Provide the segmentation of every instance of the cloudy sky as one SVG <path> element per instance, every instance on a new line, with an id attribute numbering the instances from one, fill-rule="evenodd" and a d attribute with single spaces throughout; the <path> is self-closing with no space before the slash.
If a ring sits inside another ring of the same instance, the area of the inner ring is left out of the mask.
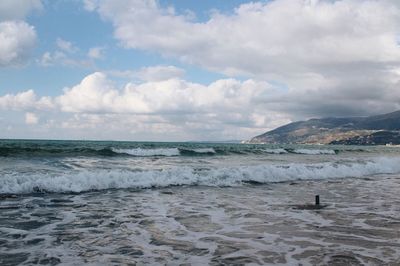
<path id="1" fill-rule="evenodd" d="M 191 140 L 219 140 L 246 139 L 292 121 L 314 117 L 367 115 L 400 110 L 400 0 L 276 0 L 267 1 L 223 0 L 0 0 L 0 138 L 90 139 L 184 141 Z"/>

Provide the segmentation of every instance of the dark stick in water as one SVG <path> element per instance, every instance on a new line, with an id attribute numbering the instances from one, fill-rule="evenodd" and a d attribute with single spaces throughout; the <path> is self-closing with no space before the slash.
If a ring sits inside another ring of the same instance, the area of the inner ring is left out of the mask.
<path id="1" fill-rule="evenodd" d="M 315 198 L 315 205 L 318 206 L 320 205 L 320 199 L 319 195 L 316 195 Z"/>

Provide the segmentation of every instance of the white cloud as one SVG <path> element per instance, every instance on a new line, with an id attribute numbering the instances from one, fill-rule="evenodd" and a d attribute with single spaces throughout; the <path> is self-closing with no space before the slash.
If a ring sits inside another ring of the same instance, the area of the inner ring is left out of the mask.
<path id="1" fill-rule="evenodd" d="M 74 57 L 65 53 L 57 50 L 53 52 L 46 51 L 39 59 L 35 60 L 37 64 L 41 66 L 46 67 L 57 65 L 72 67 L 88 68 L 92 68 L 94 65 L 92 61 L 86 58 L 81 58 L 80 56 Z"/>
<path id="2" fill-rule="evenodd" d="M 142 69 L 135 73 L 135 76 L 144 81 L 158 81 L 165 80 L 173 78 L 178 78 L 182 77 L 185 73 L 186 72 L 182 69 L 174 66 L 155 66 L 151 67 L 143 67 Z"/>
<path id="3" fill-rule="evenodd" d="M 27 112 L 25 115 L 25 123 L 29 125 L 34 125 L 38 123 L 39 119 L 39 118 L 35 113 Z"/>
<path id="4" fill-rule="evenodd" d="M 5 20 L 14 20 L 23 19 L 31 12 L 35 10 L 42 10 L 43 6 L 41 0 L 1 0 L 0 3 L 0 21 Z"/>
<path id="5" fill-rule="evenodd" d="M 63 53 L 59 51 L 56 51 L 52 53 L 50 52 L 45 52 L 40 59 L 37 60 L 37 63 L 42 66 L 46 66 L 45 67 L 54 65 L 58 63 L 59 63 L 67 58 L 67 56 Z"/>
<path id="6" fill-rule="evenodd" d="M 358 0 L 324 1 L 294 0 L 279 0 L 264 2 L 254 2 L 242 5 L 236 9 L 233 15 L 214 13 L 210 19 L 204 23 L 192 22 L 185 17 L 160 7 L 156 0 L 140 1 L 133 0 L 119 1 L 101 0 L 96 2 L 92 1 L 90 10 L 96 10 L 104 17 L 112 21 L 115 28 L 115 36 L 125 47 L 157 51 L 164 55 L 175 56 L 184 61 L 201 65 L 231 75 L 242 73 L 267 77 L 273 75 L 300 74 L 316 71 L 321 68 L 356 62 L 398 63 L 400 59 L 400 49 L 397 43 L 397 38 L 399 31 L 400 12 L 390 1 Z"/>
<path id="7" fill-rule="evenodd" d="M 37 40 L 37 36 L 34 27 L 23 21 L 22 20 L 31 12 L 35 10 L 42 10 L 43 6 L 41 0 L 2 0 L 0 3 L 0 67 L 19 66 L 25 64 L 30 57 Z"/>
<path id="8" fill-rule="evenodd" d="M 223 123 L 211 115 L 203 116 L 195 115 L 172 117 L 174 116 L 145 115 L 123 114 L 75 114 L 61 124 L 62 132 L 67 132 L 70 137 L 72 133 L 75 138 L 109 139 L 132 140 L 169 140 L 173 141 L 192 140 L 228 140 L 248 138 L 261 133 L 265 128 L 254 128 L 232 124 Z M 273 118 L 281 124 L 289 121 L 285 116 L 277 116 Z"/>
<path id="9" fill-rule="evenodd" d="M 27 23 L 20 21 L 8 21 L 4 22 L 0 22 L 0 67 L 24 64 L 29 58 L 35 45 L 37 39 L 35 29 Z"/>
<path id="10" fill-rule="evenodd" d="M 104 73 L 98 72 L 86 76 L 79 84 L 65 89 L 60 96 L 38 98 L 32 90 L 13 95 L 9 94 L 0 97 L 0 109 L 33 112 L 48 116 L 42 121 L 54 121 L 50 123 L 43 123 L 42 129 L 61 133 L 68 137 L 83 138 L 161 140 L 232 139 L 245 139 L 294 120 L 319 113 L 330 115 L 329 111 L 338 112 L 338 105 L 345 114 L 357 111 L 364 113 L 391 111 L 399 107 L 400 96 L 397 92 L 397 86 L 387 86 L 383 91 L 375 92 L 370 89 L 368 95 L 363 93 L 348 95 L 343 84 L 330 83 L 342 92 L 333 96 L 324 90 L 309 90 L 304 94 L 296 90 L 284 89 L 277 85 L 251 79 L 244 81 L 233 79 L 221 79 L 206 85 L 190 82 L 178 77 L 134 83 L 128 83 L 120 87 Z M 350 86 L 367 86 L 369 82 L 378 78 L 370 75 L 363 83 L 353 82 Z"/>
<path id="11" fill-rule="evenodd" d="M 56 43 L 57 48 L 53 51 L 47 51 L 43 53 L 41 57 L 36 60 L 37 64 L 41 66 L 46 67 L 57 65 L 67 66 L 71 67 L 94 68 L 94 63 L 92 59 L 98 59 L 103 56 L 102 52 L 104 48 L 100 47 L 94 47 L 90 49 L 87 54 L 77 53 L 81 50 L 71 42 L 64 40 L 60 38 L 57 38 Z"/>
<path id="12" fill-rule="evenodd" d="M 166 80 L 174 78 L 182 78 L 185 74 L 185 70 L 171 65 L 168 66 L 164 65 L 157 65 L 155 66 L 143 67 L 138 70 L 112 70 L 104 71 L 102 72 L 113 77 L 123 78 L 131 80 L 152 81 L 159 81 Z"/>
<path id="13" fill-rule="evenodd" d="M 252 2 L 240 5 L 230 14 L 213 11 L 207 21 L 193 21 L 193 17 L 178 13 L 172 8 L 164 8 L 155 0 L 138 1 L 134 0 L 115 1 L 107 0 L 86 1 L 86 10 L 98 12 L 103 18 L 112 22 L 114 29 L 114 35 L 125 48 L 151 51 L 230 76 L 243 76 L 261 80 L 273 80 L 283 85 L 285 91 L 276 99 L 269 98 L 267 102 L 278 110 L 302 118 L 311 116 L 342 115 L 362 115 L 393 110 L 400 107 L 400 101 L 397 87 L 400 82 L 400 50 L 399 40 L 400 32 L 400 1 L 388 0 L 313 0 L 281 0 Z"/>
<path id="14" fill-rule="evenodd" d="M 62 39 L 61 38 L 57 38 L 56 43 L 57 47 L 61 50 L 68 53 L 74 53 L 78 51 L 78 48 L 70 42 Z"/>
<path id="15" fill-rule="evenodd" d="M 270 110 L 257 100 L 277 92 L 270 84 L 251 80 L 243 81 L 232 79 L 219 80 L 207 85 L 189 82 L 178 78 L 174 78 L 158 81 L 144 81 L 138 84 L 127 83 L 121 89 L 103 73 L 97 72 L 86 77 L 78 84 L 70 88 L 66 88 L 62 94 L 54 98 L 46 97 L 38 98 L 32 90 L 13 95 L 9 94 L 0 97 L 0 109 L 7 111 L 26 111 L 26 123 L 34 124 L 39 122 L 39 113 L 44 122 L 36 128 L 53 136 L 56 132 L 62 136 L 80 138 L 114 139 L 171 140 L 220 139 L 237 139 L 248 138 L 274 126 L 278 123 L 282 124 L 290 121 L 289 116 Z"/>
<path id="16" fill-rule="evenodd" d="M 54 105 L 50 97 L 41 97 L 39 100 L 33 90 L 29 90 L 24 92 L 18 93 L 14 95 L 12 94 L 7 94 L 0 97 L 0 109 L 7 110 L 31 110 L 35 109 L 42 110 L 48 110 L 54 108 Z"/>
<path id="17" fill-rule="evenodd" d="M 33 90 L 27 90 L 29 91 L 22 92 L 15 95 L 8 94 L 1 97 L 0 98 L 0 108 L 4 109 L 5 110 L 12 110 L 30 108 L 34 103 L 36 99 L 36 96 Z"/>
<path id="18" fill-rule="evenodd" d="M 76 130 L 106 128 L 105 131 L 112 131 L 115 136 L 121 136 L 122 132 L 132 132 L 144 139 L 156 139 L 161 137 L 175 140 L 184 139 L 200 139 L 213 138 L 238 139 L 251 136 L 259 132 L 290 121 L 290 117 L 286 114 L 277 112 L 268 108 L 260 99 L 272 96 L 277 93 L 276 89 L 268 83 L 249 80 L 243 82 L 232 79 L 219 80 L 207 85 L 198 84 L 175 78 L 159 81 L 147 81 L 138 84 L 128 83 L 120 89 L 103 73 L 97 72 L 86 77 L 76 86 L 65 89 L 63 94 L 55 99 L 56 103 L 63 112 L 75 114 L 71 119 L 62 123 L 65 129 Z"/>
<path id="19" fill-rule="evenodd" d="M 90 48 L 87 55 L 89 58 L 96 59 L 102 59 L 104 56 L 104 52 L 105 48 L 103 47 L 94 47 Z"/>
<path id="20" fill-rule="evenodd" d="M 243 82 L 231 79 L 223 80 L 219 80 L 207 86 L 189 82 L 176 78 L 159 81 L 151 81 L 138 84 L 128 83 L 122 90 L 118 90 L 112 82 L 102 73 L 98 72 L 85 77 L 81 83 L 71 88 L 66 89 L 63 94 L 57 98 L 57 101 L 63 111 L 69 112 L 94 113 L 125 113 L 148 114 L 188 113 L 199 112 L 204 113 L 236 111 L 242 112 L 249 108 L 249 102 L 273 90 L 267 83 L 261 82 L 260 83 L 250 80 Z"/>

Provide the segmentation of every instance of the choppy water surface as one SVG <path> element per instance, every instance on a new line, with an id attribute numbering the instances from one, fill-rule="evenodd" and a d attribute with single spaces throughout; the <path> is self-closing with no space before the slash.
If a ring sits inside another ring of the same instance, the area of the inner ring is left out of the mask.
<path id="1" fill-rule="evenodd" d="M 64 141 L 0 141 L 0 265 L 31 264 L 69 265 L 94 264 L 185 264 L 294 264 L 301 263 L 305 265 L 347 263 L 351 265 L 400 263 L 400 178 L 400 149 L 395 147 L 320 146 L 297 146 L 185 143 L 82 142 Z M 329 207 L 318 211 L 296 209 L 294 205 L 312 202 L 314 194 L 320 194 Z"/>

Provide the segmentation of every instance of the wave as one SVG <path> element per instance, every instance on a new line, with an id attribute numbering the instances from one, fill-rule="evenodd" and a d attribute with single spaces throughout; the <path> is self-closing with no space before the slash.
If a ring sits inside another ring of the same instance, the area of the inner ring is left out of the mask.
<path id="1" fill-rule="evenodd" d="M 184 148 L 180 148 L 179 150 L 181 154 L 182 155 L 187 156 L 206 155 L 214 155 L 218 153 L 219 155 L 225 154 L 224 151 L 220 150 L 218 150 L 218 152 L 212 148 L 198 148 L 192 149 Z"/>
<path id="2" fill-rule="evenodd" d="M 274 149 L 264 149 L 263 152 L 271 154 L 287 154 L 288 152 L 288 151 L 282 148 L 278 148 Z"/>
<path id="3" fill-rule="evenodd" d="M 339 149 L 340 150 L 326 149 L 300 148 L 267 148 L 263 149 L 241 145 L 235 146 L 198 147 L 186 147 L 184 145 L 175 147 L 120 147 L 87 147 L 65 146 L 32 146 L 28 147 L 22 146 L 0 146 L 0 157 L 5 157 L 31 156 L 44 157 L 49 156 L 54 157 L 58 156 L 62 157 L 89 156 L 133 156 L 138 157 L 161 156 L 169 157 L 172 156 L 202 156 L 225 155 L 249 155 L 253 154 L 257 155 L 268 154 L 286 154 L 319 155 L 332 155 L 344 152 L 368 152 L 367 150 Z"/>
<path id="4" fill-rule="evenodd" d="M 290 152 L 298 154 L 313 155 L 318 155 L 329 154 L 333 155 L 337 153 L 339 151 L 334 150 L 324 149 L 295 149 Z"/>
<path id="5" fill-rule="evenodd" d="M 178 156 L 213 155 L 217 153 L 214 148 L 196 148 L 192 149 L 186 148 L 112 148 L 104 148 L 100 149 L 88 148 L 52 148 L 44 147 L 0 147 L 0 156 L 50 156 L 54 157 L 55 156 L 132 156 L 139 157 L 162 156 L 168 157 L 173 156 Z M 224 155 L 223 150 L 217 152 Z"/>
<path id="6" fill-rule="evenodd" d="M 100 149 L 90 148 L 70 148 L 26 147 L 0 147 L 0 157 L 17 156 L 52 156 L 50 157 L 59 156 L 129 156 L 143 157 L 156 156 L 164 156 L 169 157 L 169 156 L 192 155 L 212 155 L 218 153 L 212 148 L 199 148 L 195 149 L 181 148 L 104 148 Z"/>
<path id="7" fill-rule="evenodd" d="M 322 149 L 292 149 L 286 148 L 288 149 L 280 148 L 276 148 L 274 149 L 263 149 L 262 152 L 270 154 L 285 154 L 290 153 L 295 154 L 314 155 L 318 155 L 329 154 L 333 155 L 338 153 L 339 152 L 338 150 Z"/>
<path id="8" fill-rule="evenodd" d="M 158 156 L 165 156 L 167 157 L 184 155 L 188 156 L 192 155 L 212 155 L 218 153 L 212 148 L 199 148 L 195 149 L 181 148 L 167 148 L 145 149 L 141 148 L 129 149 L 120 149 L 112 148 L 111 150 L 116 153 L 124 154 L 141 157 Z"/>
<path id="9" fill-rule="evenodd" d="M 112 156 L 116 154 L 110 149 L 108 148 L 101 148 L 97 149 L 89 148 L 64 147 L 56 147 L 58 148 L 52 147 L 0 147 L 0 156 L 4 157 L 11 156 L 54 156 Z"/>
<path id="10" fill-rule="evenodd" d="M 199 169 L 187 167 L 179 167 L 162 170 L 134 171 L 112 170 L 85 171 L 55 175 L 23 174 L 11 174 L 3 175 L 0 179 L 0 194 L 22 194 L 36 192 L 60 192 L 64 193 L 73 192 L 81 192 L 97 190 L 130 188 L 135 189 L 188 185 L 223 186 L 235 186 L 250 182 L 263 183 L 334 178 L 357 177 L 368 176 L 378 174 L 391 174 L 400 173 L 400 158 L 378 158 L 370 161 L 346 163 L 329 163 L 307 164 L 295 163 L 283 165 L 262 165 L 235 167 L 229 167 L 209 169 Z"/>
<path id="11" fill-rule="evenodd" d="M 194 152 L 199 153 L 209 153 L 214 154 L 217 152 L 212 148 L 200 148 L 196 149 L 193 149 Z"/>
<path id="12" fill-rule="evenodd" d="M 180 152 L 178 148 L 166 148 L 146 149 L 141 148 L 127 149 L 121 149 L 111 148 L 112 151 L 119 154 L 124 154 L 141 157 L 156 156 L 179 156 Z"/>

